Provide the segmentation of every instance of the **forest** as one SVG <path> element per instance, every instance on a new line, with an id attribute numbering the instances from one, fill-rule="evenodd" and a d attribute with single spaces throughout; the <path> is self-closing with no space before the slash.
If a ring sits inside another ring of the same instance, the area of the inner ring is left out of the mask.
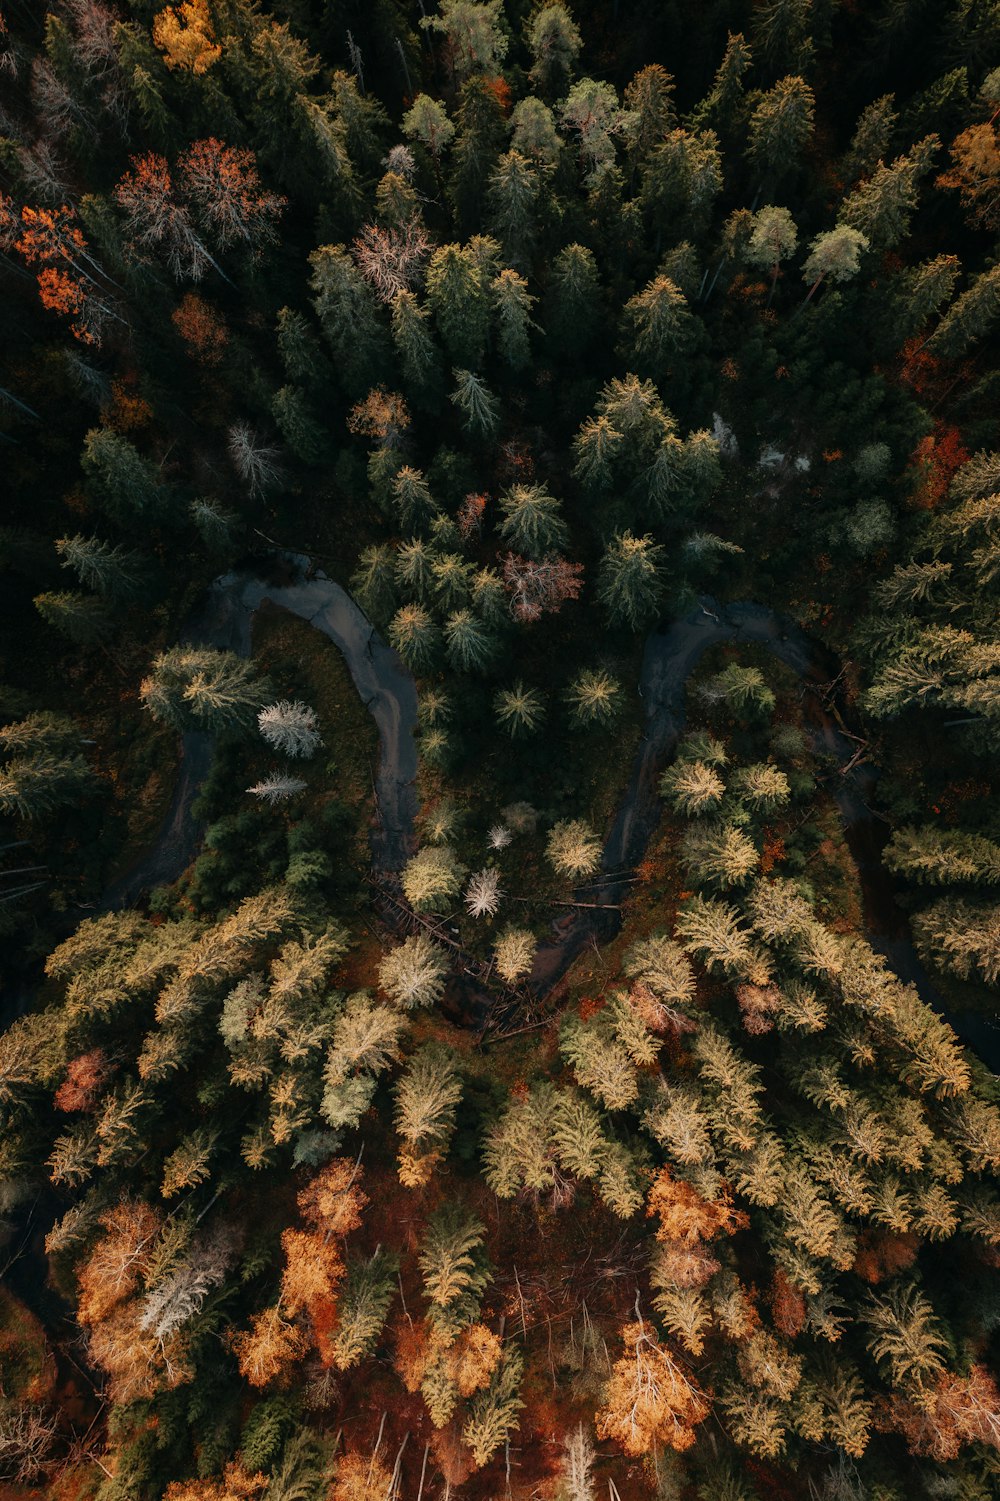
<path id="1" fill-rule="evenodd" d="M 0 1499 L 37 1501 L 993 1501 L 1000 1480 L 1000 0 L 0 0 Z"/>

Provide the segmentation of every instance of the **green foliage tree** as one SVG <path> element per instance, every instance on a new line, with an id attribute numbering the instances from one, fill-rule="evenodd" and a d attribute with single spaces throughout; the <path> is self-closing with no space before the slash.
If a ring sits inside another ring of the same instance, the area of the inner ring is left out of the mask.
<path id="1" fill-rule="evenodd" d="M 144 679 L 139 691 L 143 704 L 154 717 L 178 730 L 203 729 L 211 732 L 246 731 L 256 724 L 257 715 L 270 696 L 270 684 L 258 675 L 252 664 L 237 657 L 234 653 L 205 648 L 177 646 L 155 658 L 150 676 Z"/>
<path id="2" fill-rule="evenodd" d="M 663 567 L 664 550 L 649 534 L 638 537 L 627 531 L 612 538 L 605 551 L 600 570 L 597 596 L 607 610 L 611 623 L 637 631 L 652 621 L 660 610 L 665 594 Z"/>

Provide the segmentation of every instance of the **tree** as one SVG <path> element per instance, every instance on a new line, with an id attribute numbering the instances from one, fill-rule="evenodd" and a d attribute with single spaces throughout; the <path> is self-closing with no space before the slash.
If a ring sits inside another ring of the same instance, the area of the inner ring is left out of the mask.
<path id="1" fill-rule="evenodd" d="M 424 673 L 430 670 L 438 658 L 441 644 L 441 632 L 428 611 L 418 604 L 402 606 L 394 615 L 389 628 L 389 643 L 398 653 L 408 668 L 415 673 Z"/>
<path id="2" fill-rule="evenodd" d="M 810 285 L 806 300 L 810 300 L 823 281 L 827 279 L 838 285 L 853 278 L 858 272 L 861 254 L 869 248 L 868 240 L 861 232 L 846 225 L 839 225 L 834 229 L 820 234 L 812 241 L 809 254 L 803 268 L 803 278 Z"/>
<path id="3" fill-rule="evenodd" d="M 259 782 L 245 789 L 252 795 L 273 806 L 299 794 L 306 789 L 307 783 L 300 778 L 279 772 L 275 772 Z"/>
<path id="4" fill-rule="evenodd" d="M 511 688 L 499 690 L 494 699 L 494 710 L 498 724 L 513 738 L 529 735 L 537 731 L 546 716 L 543 695 L 536 689 L 526 688 L 519 679 Z"/>
<path id="5" fill-rule="evenodd" d="M 391 481 L 393 504 L 403 527 L 412 533 L 426 527 L 439 512 L 439 508 L 431 493 L 423 472 L 408 465 L 403 465 Z"/>
<path id="6" fill-rule="evenodd" d="M 624 315 L 629 331 L 625 349 L 634 349 L 638 357 L 637 368 L 647 368 L 659 381 L 665 379 L 674 357 L 689 348 L 694 338 L 694 320 L 687 306 L 687 302 L 679 288 L 667 276 L 658 276 L 625 304 Z"/>
<path id="7" fill-rule="evenodd" d="M 888 166 L 880 161 L 870 176 L 847 197 L 841 207 L 839 220 L 864 234 L 870 246 L 883 250 L 895 247 L 909 232 L 910 219 L 917 202 L 919 178 L 929 169 L 931 153 L 938 144 L 937 137 L 930 137 L 925 141 L 917 143 L 910 155 L 899 157 Z"/>
<path id="8" fill-rule="evenodd" d="M 699 895 L 692 898 L 678 916 L 677 929 L 682 945 L 688 952 L 700 955 L 709 969 L 717 966 L 731 975 L 752 979 L 754 972 L 765 964 L 749 935 L 739 924 L 739 914 L 731 907 L 713 898 L 704 898 Z M 765 982 L 770 973 L 764 968 Z"/>
<path id="9" fill-rule="evenodd" d="M 326 433 L 306 394 L 294 385 L 285 385 L 275 392 L 271 402 L 271 414 L 291 452 L 305 464 L 316 465 L 323 463 L 328 453 Z"/>
<path id="10" fill-rule="evenodd" d="M 422 279 L 424 262 L 431 246 L 426 232 L 416 218 L 410 218 L 397 228 L 370 224 L 364 226 L 354 242 L 354 254 L 363 275 L 383 302 L 392 304 L 400 292 L 411 292 Z"/>
<path id="11" fill-rule="evenodd" d="M 920 1386 L 943 1370 L 946 1344 L 928 1298 L 914 1285 L 892 1288 L 884 1298 L 872 1297 L 867 1311 L 866 1322 L 870 1333 L 869 1348 L 875 1360 L 888 1366 L 893 1384 L 905 1389 Z"/>
<path id="12" fill-rule="evenodd" d="M 790 76 L 780 80 L 772 89 L 765 93 L 750 118 L 748 156 L 765 179 L 774 180 L 787 175 L 794 169 L 813 131 L 814 97 L 812 90 L 800 76 Z"/>
<path id="13" fill-rule="evenodd" d="M 507 927 L 500 935 L 496 943 L 494 953 L 494 961 L 497 971 L 507 983 L 514 984 L 530 973 L 537 945 L 534 936 L 529 930 Z"/>
<path id="14" fill-rule="evenodd" d="M 92 645 L 104 639 L 112 631 L 112 624 L 104 604 L 97 596 L 71 591 L 49 592 L 35 596 L 33 603 L 43 620 L 75 644 L 83 646 Z"/>
<path id="15" fill-rule="evenodd" d="M 313 302 L 324 335 L 335 356 L 335 367 L 345 392 L 354 397 L 369 389 L 378 378 L 387 361 L 388 341 L 377 312 L 375 296 L 345 247 L 341 245 L 324 245 L 309 256 Z"/>
<path id="16" fill-rule="evenodd" d="M 554 165 L 559 158 L 561 147 L 552 110 L 535 96 L 530 95 L 517 102 L 511 115 L 511 148 L 542 165 Z"/>
<path id="17" fill-rule="evenodd" d="M 276 485 L 281 477 L 278 462 L 278 450 L 267 445 L 246 421 L 235 422 L 227 431 L 227 448 L 237 475 L 248 488 L 251 497 L 257 498 Z"/>
<path id="18" fill-rule="evenodd" d="M 391 617 L 397 601 L 396 586 L 397 556 L 389 545 L 382 544 L 365 547 L 360 554 L 357 568 L 350 581 L 351 590 L 363 610 L 378 623 L 386 621 Z"/>
<path id="19" fill-rule="evenodd" d="M 991 885 L 1000 884 L 1000 845 L 991 840 L 959 830 L 941 829 L 928 825 L 920 828 L 911 826 L 895 829 L 883 853 L 884 862 L 890 870 L 923 884 L 942 885 L 955 881 Z"/>
<path id="20" fill-rule="evenodd" d="M 977 980 L 988 985 L 994 985 L 1000 977 L 1000 904 L 973 900 L 957 896 L 945 896 L 913 917 L 913 929 L 918 948 L 930 962 L 963 980 Z"/>
<path id="21" fill-rule="evenodd" d="M 402 886 L 407 899 L 417 912 L 440 912 L 459 894 L 465 872 L 452 850 L 446 846 L 431 846 L 421 850 L 409 860 L 402 873 Z"/>
<path id="22" fill-rule="evenodd" d="M 552 265 L 545 306 L 545 328 L 557 355 L 563 354 L 570 359 L 581 354 L 594 338 L 602 315 L 600 283 L 595 259 L 592 250 L 578 244 L 571 244 L 559 252 Z"/>
<path id="23" fill-rule="evenodd" d="M 307 758 L 312 756 L 323 743 L 319 732 L 317 712 L 300 701 L 282 700 L 264 707 L 257 716 L 258 727 L 262 737 L 270 747 L 292 758 Z"/>
<path id="24" fill-rule="evenodd" d="M 456 387 L 450 398 L 462 414 L 463 424 L 469 433 L 485 439 L 491 437 L 499 425 L 500 419 L 499 404 L 485 383 L 470 371 L 465 369 L 454 369 L 453 374 L 456 381 Z"/>
<path id="25" fill-rule="evenodd" d="M 646 159 L 641 181 L 640 201 L 647 219 L 655 230 L 658 245 L 668 233 L 672 238 L 678 225 L 688 235 L 701 236 L 709 222 L 717 198 L 723 187 L 723 170 L 718 138 L 714 131 L 692 131 L 676 128 L 667 132 L 653 147 Z"/>
<path id="26" fill-rule="evenodd" d="M 725 793 L 725 783 L 714 768 L 701 760 L 676 760 L 660 779 L 660 792 L 671 804 L 675 810 L 687 817 L 700 817 L 717 811 Z"/>
<path id="27" fill-rule="evenodd" d="M 505 259 L 520 270 L 526 269 L 536 234 L 536 213 L 542 185 L 539 174 L 528 158 L 515 148 L 499 157 L 488 183 L 489 223 L 491 231 L 501 243 Z"/>
<path id="28" fill-rule="evenodd" d="M 29 755 L 16 755 L 0 766 L 0 810 L 11 816 L 36 821 L 60 808 L 77 802 L 94 785 L 94 773 L 81 754 L 40 749 Z"/>
<path id="29" fill-rule="evenodd" d="M 153 43 L 162 51 L 168 69 L 181 69 L 199 76 L 207 72 L 221 56 L 222 48 L 217 44 L 206 0 L 183 0 L 178 6 L 167 6 L 154 17 L 152 32 Z"/>
<path id="30" fill-rule="evenodd" d="M 952 359 L 961 357 L 973 342 L 983 337 L 991 330 L 1000 314 L 1000 267 L 994 267 L 975 276 L 969 286 L 950 307 L 927 343 L 928 352 L 937 357 Z"/>
<path id="31" fill-rule="evenodd" d="M 347 1275 L 338 1300 L 338 1324 L 331 1346 L 332 1363 L 339 1370 L 347 1370 L 373 1351 L 384 1324 L 396 1289 L 397 1258 L 379 1248 L 369 1260 L 349 1260 Z"/>
<path id="32" fill-rule="evenodd" d="M 787 775 L 784 771 L 770 763 L 758 763 L 738 769 L 731 781 L 731 788 L 756 814 L 768 814 L 785 805 L 792 794 Z"/>
<path id="33" fill-rule="evenodd" d="M 423 1277 L 425 1294 L 429 1301 L 429 1319 L 433 1328 L 450 1341 L 477 1318 L 483 1293 L 490 1279 L 489 1267 L 480 1249 L 485 1237 L 485 1228 L 478 1219 L 457 1205 L 446 1205 L 432 1216 L 427 1225 L 418 1259 Z"/>
<path id="34" fill-rule="evenodd" d="M 516 620 L 527 623 L 540 619 L 543 613 L 558 613 L 563 603 L 577 598 L 580 594 L 583 565 L 571 563 L 555 554 L 548 553 L 536 560 L 508 552 L 504 560 L 503 571 L 503 584 L 510 593 L 510 610 Z"/>
<path id="35" fill-rule="evenodd" d="M 529 329 L 535 327 L 530 316 L 531 309 L 537 299 L 528 293 L 526 281 L 515 271 L 508 268 L 500 272 L 491 285 L 498 326 L 498 352 L 505 363 L 515 370 L 523 368 L 530 360 Z"/>
<path id="36" fill-rule="evenodd" d="M 754 215 L 753 227 L 745 253 L 750 263 L 770 271 L 772 280 L 769 303 L 773 296 L 779 273 L 781 261 L 793 254 L 797 244 L 797 230 L 791 215 L 787 209 L 767 204 Z"/>
<path id="37" fill-rule="evenodd" d="M 691 827 L 684 835 L 681 845 L 681 859 L 695 885 L 713 885 L 725 890 L 745 884 L 759 864 L 759 854 L 753 842 L 740 828 L 724 822 L 706 820 Z"/>
<path id="38" fill-rule="evenodd" d="M 224 250 L 238 243 L 253 251 L 277 239 L 275 222 L 286 202 L 283 198 L 262 188 L 257 171 L 255 153 L 245 148 L 228 147 L 213 136 L 195 143 L 178 158 L 177 169 L 184 194 L 218 245 Z"/>
<path id="39" fill-rule="evenodd" d="M 397 1005 L 410 1009 L 436 1004 L 441 998 L 450 966 L 447 953 L 422 932 L 411 936 L 384 957 L 378 968 L 378 984 Z"/>
<path id="40" fill-rule="evenodd" d="M 615 155 L 613 136 L 623 130 L 624 118 L 615 89 L 612 85 L 585 77 L 575 83 L 559 107 L 560 116 L 563 127 L 577 134 L 581 160 L 588 173 L 588 180 L 593 181 L 600 168 L 613 164 Z"/>
<path id="41" fill-rule="evenodd" d="M 519 1394 L 523 1371 L 523 1359 L 515 1348 L 508 1345 L 487 1389 L 477 1394 L 471 1405 L 469 1415 L 462 1429 L 462 1438 L 472 1451 L 473 1459 L 477 1467 L 486 1463 L 518 1426 L 518 1414 L 525 1405 Z"/>
<path id="42" fill-rule="evenodd" d="M 132 443 L 108 428 L 97 428 L 89 431 L 85 438 L 81 465 L 100 507 L 118 522 L 127 523 L 150 518 L 164 508 L 165 491 L 152 464 L 140 455 Z"/>
<path id="43" fill-rule="evenodd" d="M 419 140 L 437 162 L 445 149 L 454 139 L 455 127 L 448 117 L 444 106 L 426 94 L 417 94 L 411 108 L 403 116 L 402 127 L 406 135 L 412 139 Z"/>
<path id="44" fill-rule="evenodd" d="M 674 1358 L 668 1347 L 659 1343 L 651 1327 L 641 1321 L 623 1326 L 622 1335 L 625 1353 L 614 1365 L 606 1391 L 604 1405 L 597 1415 L 598 1437 L 611 1439 L 620 1444 L 625 1453 L 636 1456 L 652 1451 L 659 1442 L 681 1452 L 695 1443 L 695 1428 L 709 1416 L 710 1403 L 697 1383 Z"/>
<path id="45" fill-rule="evenodd" d="M 444 631 L 445 647 L 449 661 L 456 670 L 466 672 L 482 672 L 488 669 L 494 658 L 498 647 L 497 639 L 476 617 L 470 610 L 458 610 L 449 615 L 445 623 Z"/>
<path id="46" fill-rule="evenodd" d="M 566 689 L 565 698 L 569 707 L 571 720 L 578 725 L 609 725 L 621 711 L 622 690 L 618 680 L 603 670 L 583 669 Z"/>
<path id="47" fill-rule="evenodd" d="M 256 675 L 254 667 L 231 652 L 204 648 L 177 646 L 155 658 L 152 673 L 140 685 L 140 697 L 144 705 L 155 718 L 180 731 L 203 729 L 211 732 L 246 731 L 252 726 L 269 694 L 269 683 Z"/>
<path id="48" fill-rule="evenodd" d="M 431 256 L 427 274 L 427 298 L 449 359 L 457 368 L 468 371 L 475 369 L 482 361 L 488 339 L 489 325 L 489 294 L 473 249 L 456 244 L 447 244 L 437 248 Z"/>
<path id="49" fill-rule="evenodd" d="M 440 356 L 428 328 L 429 314 L 411 291 L 403 289 L 397 292 L 392 303 L 391 329 L 394 347 L 401 361 L 403 377 L 409 387 L 426 399 L 434 396 L 441 382 Z"/>
<path id="50" fill-rule="evenodd" d="M 455 77 L 461 80 L 476 68 L 490 74 L 496 73 L 507 52 L 507 41 L 500 27 L 503 0 L 441 0 L 440 15 L 422 18 L 421 24 L 424 28 L 442 33 L 446 36 L 448 61 Z"/>
<path id="51" fill-rule="evenodd" d="M 451 1051 L 435 1043 L 427 1043 L 409 1059 L 396 1087 L 395 1125 L 402 1142 L 399 1160 L 399 1178 L 405 1186 L 420 1187 L 428 1181 L 435 1166 L 444 1155 L 455 1129 L 457 1107 L 462 1095 L 462 1086 Z"/>
<path id="52" fill-rule="evenodd" d="M 534 16 L 527 25 L 527 39 L 533 62 L 529 77 L 535 86 L 555 98 L 565 92 L 582 45 L 581 35 L 567 7 L 559 0 L 549 0 Z"/>
<path id="53" fill-rule="evenodd" d="M 557 873 L 575 879 L 592 874 L 599 868 L 601 849 L 599 838 L 583 820 L 563 820 L 554 825 L 548 837 L 546 850 L 548 859 Z"/>
<path id="54" fill-rule="evenodd" d="M 768 718 L 774 709 L 775 699 L 773 692 L 769 689 L 760 670 L 752 667 L 742 667 L 736 663 L 731 664 L 700 686 L 699 692 L 705 703 L 711 705 L 722 704 L 732 711 L 758 720 Z"/>
<path id="55" fill-rule="evenodd" d="M 615 535 L 606 547 L 599 575 L 597 597 L 607 610 L 612 624 L 638 631 L 658 614 L 664 594 L 664 583 L 662 574 L 664 550 L 649 534 L 638 537 L 628 531 Z"/>

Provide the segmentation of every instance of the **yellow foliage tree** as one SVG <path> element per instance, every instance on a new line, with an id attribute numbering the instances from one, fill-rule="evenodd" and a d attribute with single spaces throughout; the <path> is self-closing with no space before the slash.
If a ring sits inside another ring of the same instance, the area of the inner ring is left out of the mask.
<path id="1" fill-rule="evenodd" d="M 183 0 L 178 6 L 168 6 L 157 15 L 153 23 L 153 41 L 164 55 L 164 61 L 169 69 L 181 68 L 197 75 L 207 72 L 221 55 L 221 46 L 216 43 L 206 0 Z"/>

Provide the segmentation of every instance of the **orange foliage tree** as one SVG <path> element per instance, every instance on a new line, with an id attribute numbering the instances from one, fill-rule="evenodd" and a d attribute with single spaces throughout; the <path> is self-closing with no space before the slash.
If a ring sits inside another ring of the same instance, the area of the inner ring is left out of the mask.
<path id="1" fill-rule="evenodd" d="M 615 1363 L 606 1389 L 604 1407 L 596 1414 L 597 1435 L 617 1442 L 628 1455 L 637 1456 L 651 1452 L 660 1443 L 681 1452 L 695 1443 L 695 1427 L 706 1419 L 710 1411 L 710 1399 L 667 1348 L 657 1340 L 651 1326 L 640 1321 L 626 1325 L 621 1332 L 626 1353 Z"/>
<path id="2" fill-rule="evenodd" d="M 171 320 L 194 359 L 207 366 L 215 366 L 220 363 L 229 338 L 224 319 L 210 304 L 192 292 L 187 292 L 171 315 Z"/>
<path id="3" fill-rule="evenodd" d="M 973 1365 L 966 1376 L 943 1371 L 931 1387 L 922 1388 L 909 1397 L 894 1395 L 882 1410 L 879 1425 L 883 1429 L 899 1431 L 905 1438 L 912 1454 L 929 1456 L 938 1461 L 954 1460 L 964 1445 L 978 1443 L 1000 1450 L 1000 1392 L 992 1375 L 982 1365 Z"/>
<path id="4" fill-rule="evenodd" d="M 938 177 L 936 183 L 938 187 L 958 190 L 962 205 L 971 223 L 991 231 L 1000 229 L 1000 140 L 993 120 L 970 126 L 958 134 L 948 150 L 953 166 Z"/>

